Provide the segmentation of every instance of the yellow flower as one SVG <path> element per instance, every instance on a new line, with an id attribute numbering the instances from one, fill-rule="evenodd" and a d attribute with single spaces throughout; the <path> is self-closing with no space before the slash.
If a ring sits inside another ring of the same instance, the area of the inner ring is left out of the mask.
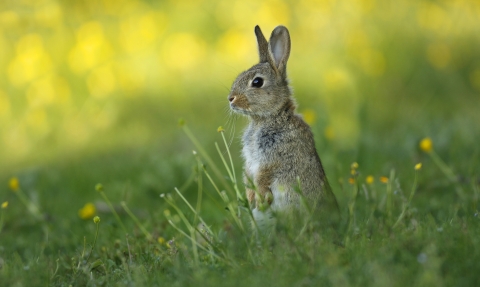
<path id="1" fill-rule="evenodd" d="M 354 183 L 355 185 L 355 179 L 351 177 L 350 177 L 348 181 L 349 181 L 349 183 L 353 185 Z"/>
<path id="2" fill-rule="evenodd" d="M 162 245 L 166 243 L 166 242 L 165 238 L 161 237 L 160 237 L 157 239 L 158 243 Z"/>
<path id="3" fill-rule="evenodd" d="M 379 180 L 383 183 L 388 183 L 389 179 L 387 177 L 383 176 L 382 177 L 381 176 Z"/>
<path id="4" fill-rule="evenodd" d="M 4 209 L 8 207 L 8 201 L 6 201 L 1 204 L 1 208 Z"/>
<path id="5" fill-rule="evenodd" d="M 217 132 L 224 132 L 224 128 L 221 126 L 220 125 L 217 129 Z"/>
<path id="6" fill-rule="evenodd" d="M 372 184 L 374 181 L 374 177 L 370 175 L 366 177 L 366 183 L 368 184 Z"/>
<path id="7" fill-rule="evenodd" d="M 419 145 L 420 149 L 425 152 L 431 152 L 433 148 L 433 144 L 431 139 L 429 137 L 425 137 L 427 138 L 422 139 Z"/>
<path id="8" fill-rule="evenodd" d="M 359 166 L 357 162 L 353 162 L 351 165 L 351 169 L 358 169 Z"/>
<path id="9" fill-rule="evenodd" d="M 416 169 L 414 170 L 420 170 L 422 167 L 422 163 L 417 163 L 414 168 Z"/>
<path id="10" fill-rule="evenodd" d="M 96 209 L 94 204 L 90 203 L 86 203 L 83 208 L 81 208 L 78 212 L 79 217 L 86 220 L 91 218 L 95 215 Z"/>
<path id="11" fill-rule="evenodd" d="M 19 188 L 19 182 L 18 178 L 14 177 L 12 177 L 9 181 L 9 187 L 12 191 L 16 192 Z"/>

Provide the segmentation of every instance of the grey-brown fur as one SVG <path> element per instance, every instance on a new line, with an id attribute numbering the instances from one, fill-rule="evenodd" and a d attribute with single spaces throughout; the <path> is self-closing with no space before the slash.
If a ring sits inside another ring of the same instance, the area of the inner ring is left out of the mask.
<path id="1" fill-rule="evenodd" d="M 244 180 L 247 191 L 247 197 L 254 211 L 255 220 L 261 221 L 264 213 L 260 207 L 266 205 L 269 209 L 281 211 L 301 208 L 300 198 L 294 188 L 299 188 L 311 205 L 315 206 L 318 211 L 324 210 L 329 212 L 338 213 L 338 208 L 335 197 L 331 191 L 320 160 L 316 150 L 312 132 L 309 127 L 299 115 L 295 114 L 295 102 L 287 80 L 286 68 L 291 46 L 289 33 L 286 27 L 280 25 L 274 29 L 268 43 L 257 25 L 254 30 L 257 38 L 260 62 L 238 76 L 232 86 L 229 96 L 230 106 L 233 111 L 246 115 L 250 118 L 250 122 L 244 133 L 242 140 L 243 144 L 242 154 L 245 160 L 244 173 Z M 260 88 L 252 86 L 252 81 L 258 78 L 263 79 L 263 84 Z M 337 218 L 337 213 L 331 215 Z"/>

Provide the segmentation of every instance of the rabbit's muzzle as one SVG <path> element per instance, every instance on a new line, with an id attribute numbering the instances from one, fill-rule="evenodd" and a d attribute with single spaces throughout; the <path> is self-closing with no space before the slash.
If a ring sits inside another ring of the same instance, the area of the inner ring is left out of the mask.
<path id="1" fill-rule="evenodd" d="M 250 109 L 248 101 L 245 95 L 230 95 L 228 98 L 228 99 L 230 103 L 230 107 L 232 110 L 242 112 L 247 111 Z"/>

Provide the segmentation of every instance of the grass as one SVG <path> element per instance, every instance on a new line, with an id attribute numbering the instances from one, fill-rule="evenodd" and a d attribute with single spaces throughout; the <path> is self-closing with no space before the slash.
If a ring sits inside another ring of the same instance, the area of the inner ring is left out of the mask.
<path id="1" fill-rule="evenodd" d="M 443 161 L 445 151 L 437 153 L 435 143 L 401 154 L 409 159 L 386 168 L 380 163 L 367 162 L 368 171 L 363 168 L 363 161 L 350 165 L 352 154 L 339 152 L 329 145 L 324 147 L 330 154 L 324 162 L 328 168 L 333 157 L 342 171 L 328 173 L 342 208 L 343 220 L 338 233 L 323 232 L 310 228 L 308 223 L 281 220 L 270 237 L 259 239 L 250 223 L 250 214 L 241 195 L 241 187 L 236 184 L 239 167 L 238 153 L 231 154 L 222 133 L 216 146 L 219 152 L 216 156 L 213 147 L 204 147 L 187 125 L 183 125 L 186 136 L 193 140 L 194 156 L 189 158 L 184 155 L 172 156 L 166 164 L 159 158 L 151 158 L 155 147 L 88 158 L 71 163 L 57 164 L 20 173 L 18 185 L 13 184 L 5 195 L 9 203 L 2 211 L 3 228 L 0 234 L 0 280 L 7 285 L 54 286 L 133 285 L 191 285 L 195 284 L 250 285 L 273 284 L 281 286 L 306 285 L 403 286 L 407 284 L 418 286 L 442 285 L 477 286 L 479 279 L 473 271 L 480 267 L 480 232 L 477 206 L 479 191 L 478 162 L 472 160 L 474 167 L 459 174 L 462 163 Z M 75 212 L 86 202 L 95 202 L 100 221 L 81 220 Z M 370 173 L 374 174 L 374 182 L 365 180 Z M 385 175 L 382 179 L 377 175 L 379 171 Z"/>

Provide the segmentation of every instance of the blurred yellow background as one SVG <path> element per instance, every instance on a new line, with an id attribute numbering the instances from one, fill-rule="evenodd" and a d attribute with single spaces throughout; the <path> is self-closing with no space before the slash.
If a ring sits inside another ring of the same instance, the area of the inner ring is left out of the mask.
<path id="1" fill-rule="evenodd" d="M 480 107 L 478 97 L 480 90 L 480 1 L 469 0 L 443 1 L 308 0 L 232 1 L 143 1 L 111 0 L 86 1 L 14 0 L 0 3 L 0 169 L 50 159 L 88 149 L 101 150 L 141 145 L 153 140 L 167 141 L 179 116 L 216 126 L 225 124 L 228 89 L 238 73 L 257 62 L 257 53 L 253 27 L 259 24 L 267 37 L 276 25 L 283 24 L 289 28 L 292 40 L 292 52 L 289 63 L 289 72 L 303 113 L 310 123 L 319 123 L 327 138 L 336 138 L 339 146 L 348 148 L 358 140 L 362 105 L 368 100 L 378 120 L 388 125 L 395 121 L 391 116 L 399 106 L 414 117 L 422 113 L 421 109 L 430 106 L 441 111 L 448 110 L 449 103 L 465 102 L 465 112 L 474 114 L 472 101 L 477 101 L 476 110 Z M 435 105 L 435 99 L 444 101 L 444 105 Z"/>

